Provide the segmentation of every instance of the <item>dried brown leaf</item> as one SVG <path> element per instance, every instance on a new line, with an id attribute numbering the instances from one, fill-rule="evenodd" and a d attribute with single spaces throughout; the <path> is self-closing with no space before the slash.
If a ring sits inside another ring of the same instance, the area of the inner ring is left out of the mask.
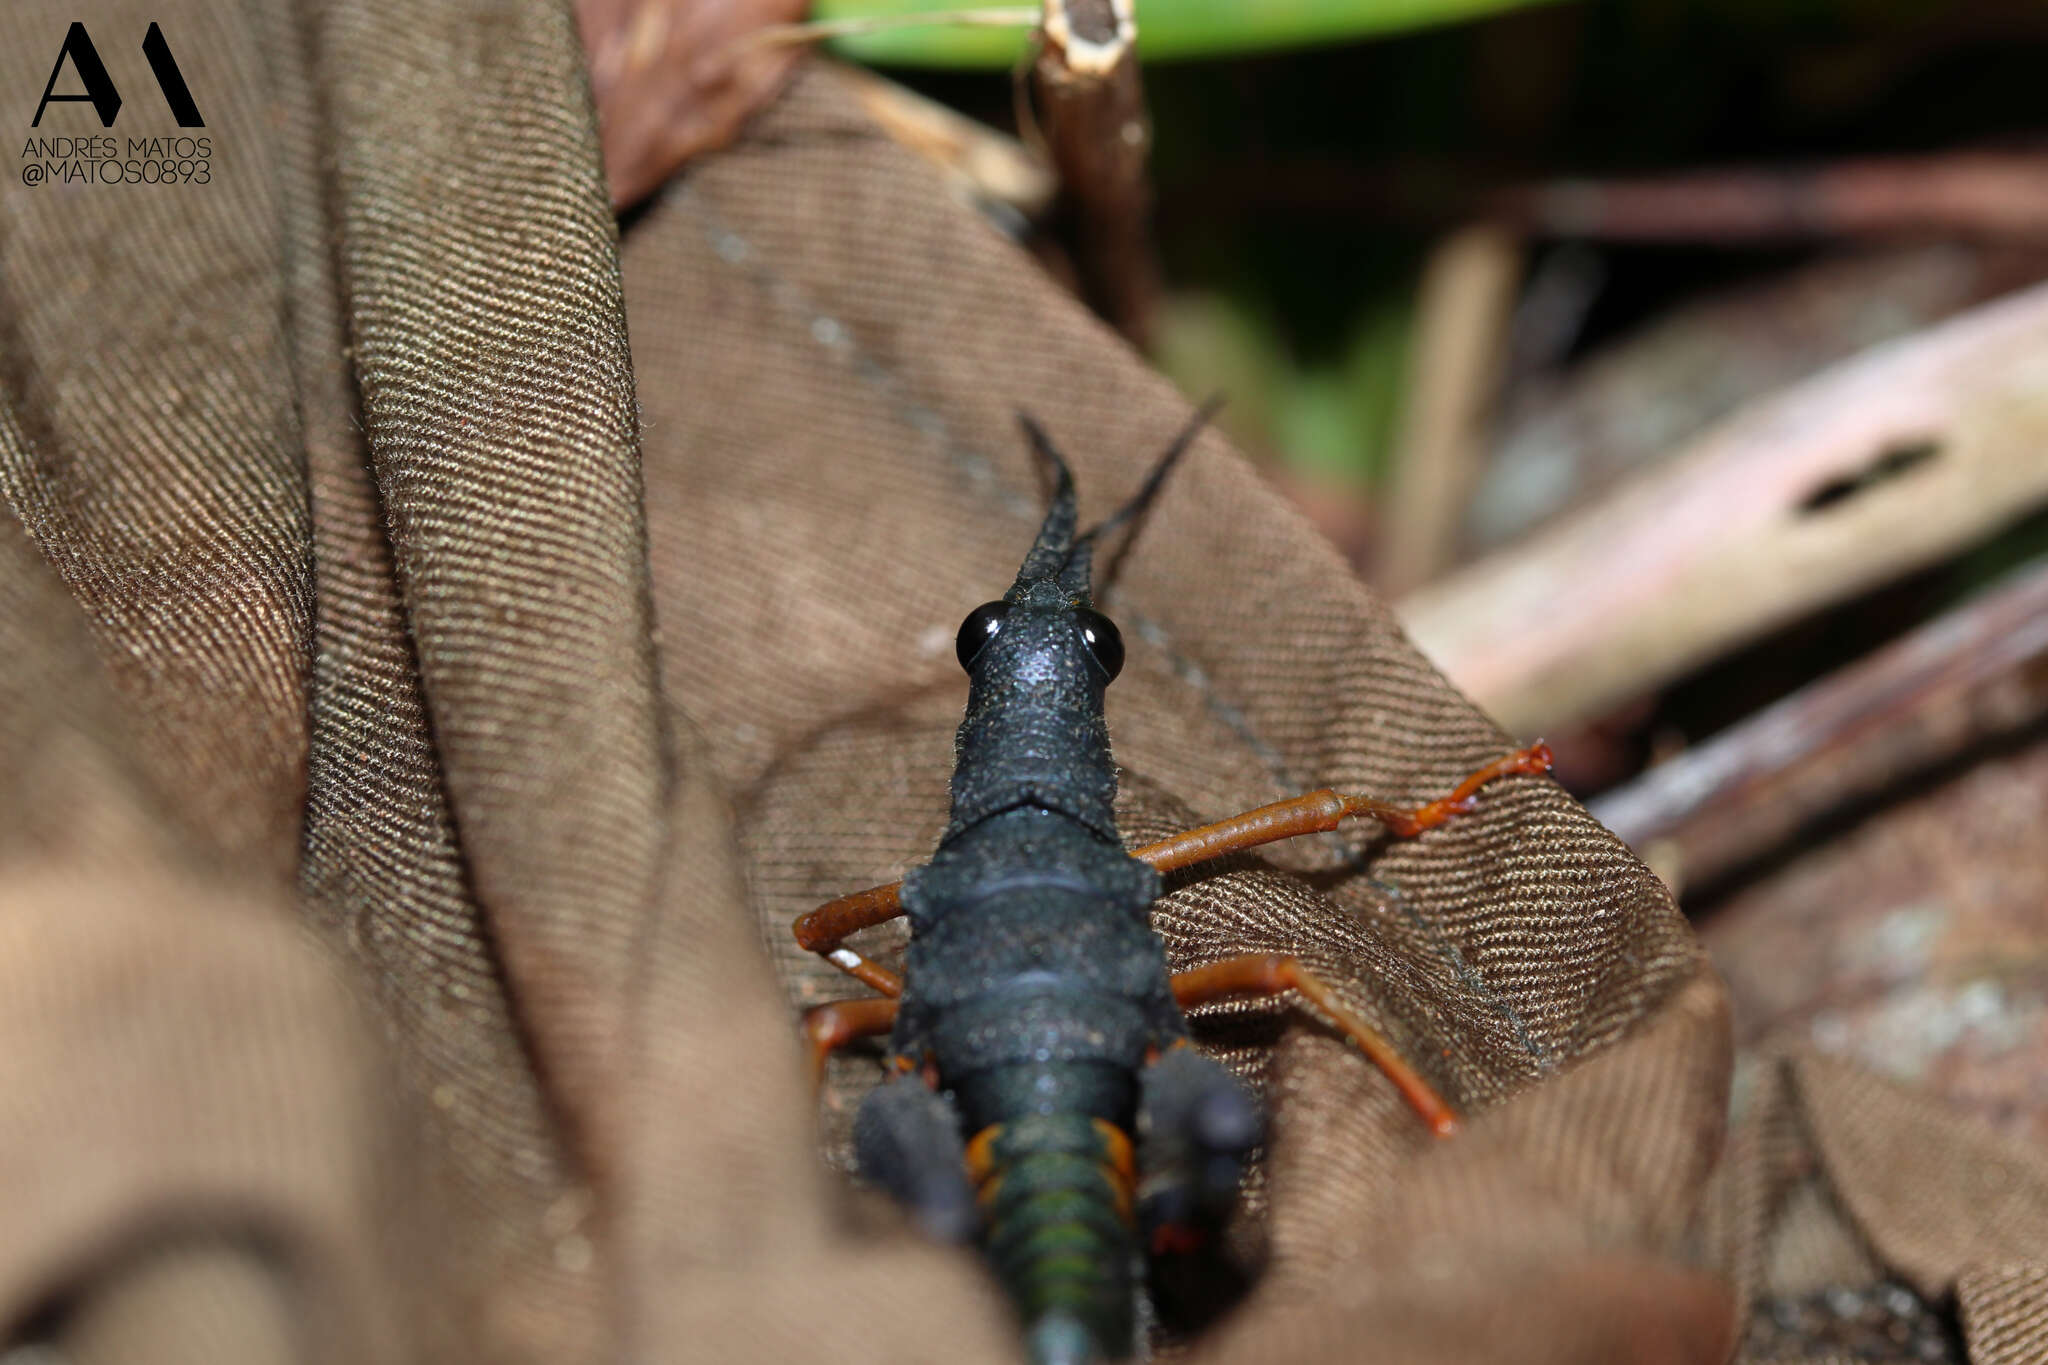
<path id="1" fill-rule="evenodd" d="M 728 142 L 751 113 L 773 96 L 803 50 L 750 41 L 763 28 L 800 19 L 808 7 L 804 0 L 579 0 L 577 12 L 598 113 L 605 165 L 614 207 L 625 208 L 645 196 L 690 158 Z"/>

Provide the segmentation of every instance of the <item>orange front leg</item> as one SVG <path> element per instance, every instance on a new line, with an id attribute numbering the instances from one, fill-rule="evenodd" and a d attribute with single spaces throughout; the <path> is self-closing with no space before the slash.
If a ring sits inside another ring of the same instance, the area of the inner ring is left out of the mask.
<path id="1" fill-rule="evenodd" d="M 893 998 L 902 995 L 902 978 L 843 945 L 844 938 L 860 930 L 884 923 L 902 914 L 899 882 L 836 898 L 798 918 L 793 925 L 794 935 L 801 947 L 818 954 L 883 995 Z"/>
<path id="2" fill-rule="evenodd" d="M 1473 772 L 1447 795 L 1412 809 L 1327 789 L 1264 806 L 1134 850 L 1133 855 L 1165 872 L 1296 836 L 1334 831 L 1345 818 L 1368 817 L 1382 822 L 1398 837 L 1412 837 L 1473 809 L 1480 788 L 1507 775 L 1547 773 L 1553 758 L 1547 745 L 1539 742 Z"/>

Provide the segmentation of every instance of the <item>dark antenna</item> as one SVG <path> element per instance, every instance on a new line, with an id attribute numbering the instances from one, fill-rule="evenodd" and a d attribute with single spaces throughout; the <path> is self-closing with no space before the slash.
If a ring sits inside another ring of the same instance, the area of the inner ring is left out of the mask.
<path id="1" fill-rule="evenodd" d="M 1114 513 L 1076 538 L 1060 571 L 1063 586 L 1085 596 L 1089 592 L 1094 548 L 1100 539 L 1140 516 L 1159 492 L 1170 472 L 1224 403 L 1224 395 L 1217 393 L 1206 400 L 1173 439 L 1140 486 Z"/>

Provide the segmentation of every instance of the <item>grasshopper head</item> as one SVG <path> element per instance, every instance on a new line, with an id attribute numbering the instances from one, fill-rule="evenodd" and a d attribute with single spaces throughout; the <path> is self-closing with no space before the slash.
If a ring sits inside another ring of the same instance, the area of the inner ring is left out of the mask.
<path id="1" fill-rule="evenodd" d="M 1161 489 L 1166 476 L 1219 404 L 1212 399 L 1176 437 L 1135 494 L 1109 518 L 1077 536 L 1076 497 L 1070 468 L 1042 428 L 1026 414 L 1019 419 L 1036 453 L 1055 473 L 1055 488 L 1051 506 L 1010 590 L 1001 599 L 982 604 L 965 618 L 956 639 L 956 652 L 964 670 L 977 682 L 993 671 L 1050 677 L 1063 671 L 1062 662 L 1081 657 L 1102 686 L 1115 679 L 1124 661 L 1124 647 L 1115 623 L 1094 609 L 1092 598 L 1092 556 L 1098 539 L 1139 515 Z"/>

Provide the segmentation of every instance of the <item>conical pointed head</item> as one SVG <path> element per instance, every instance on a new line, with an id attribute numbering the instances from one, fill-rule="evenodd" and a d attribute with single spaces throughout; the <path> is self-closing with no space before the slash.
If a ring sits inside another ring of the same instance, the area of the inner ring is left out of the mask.
<path id="1" fill-rule="evenodd" d="M 1014 602 L 1020 599 L 1033 583 L 1058 577 L 1073 553 L 1077 523 L 1076 495 L 1070 470 L 1041 427 L 1031 417 L 1020 415 L 1020 421 L 1036 453 L 1055 471 L 1055 487 L 1052 501 L 1035 542 L 1026 556 L 1006 600 Z"/>
<path id="2" fill-rule="evenodd" d="M 1071 472 L 1043 429 L 1029 415 L 1019 414 L 1019 420 L 1039 458 L 1054 470 L 1056 482 L 1053 500 L 1037 538 L 1005 600 L 1016 603 L 1035 585 L 1050 581 L 1071 606 L 1092 607 L 1092 566 L 1094 550 L 1102 538 L 1140 516 L 1162 488 L 1168 475 L 1221 404 L 1219 396 L 1206 402 L 1181 429 L 1140 487 L 1114 514 L 1088 531 L 1077 535 L 1076 500 Z"/>

